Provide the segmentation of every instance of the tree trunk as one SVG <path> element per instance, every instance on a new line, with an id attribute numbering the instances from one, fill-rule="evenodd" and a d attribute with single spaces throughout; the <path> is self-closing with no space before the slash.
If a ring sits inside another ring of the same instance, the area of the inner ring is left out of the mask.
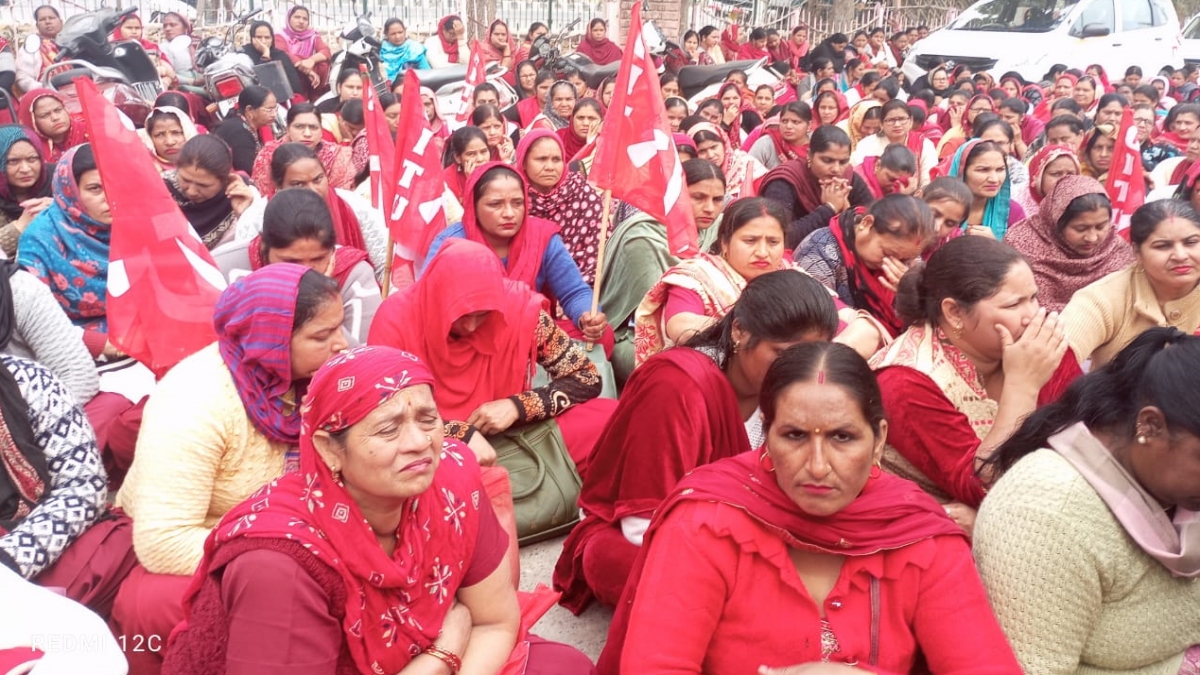
<path id="1" fill-rule="evenodd" d="M 830 33 L 834 32 L 847 31 L 852 27 L 855 17 L 855 10 L 853 0 L 833 0 L 832 10 L 830 15 L 831 21 Z"/>
<path id="2" fill-rule="evenodd" d="M 466 30 L 468 38 L 468 42 L 473 39 L 485 40 L 491 20 L 489 17 L 497 17 L 497 0 L 467 0 L 467 11 L 465 17 L 467 25 Z"/>

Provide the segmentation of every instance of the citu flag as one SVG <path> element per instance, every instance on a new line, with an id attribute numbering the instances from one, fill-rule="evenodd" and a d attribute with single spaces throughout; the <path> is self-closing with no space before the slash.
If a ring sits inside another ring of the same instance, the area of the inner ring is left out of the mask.
<path id="1" fill-rule="evenodd" d="M 471 105 L 476 87 L 486 81 L 486 77 L 481 46 L 478 40 L 473 40 L 470 50 L 467 69 L 464 84 L 461 91 L 460 103 L 452 124 L 453 130 L 467 126 L 472 109 Z"/>
<path id="2" fill-rule="evenodd" d="M 401 100 L 401 112 L 397 130 L 394 164 L 392 171 L 394 190 L 386 217 L 395 247 L 394 255 L 401 259 L 397 262 L 413 267 L 422 262 L 436 236 L 447 225 L 443 205 L 444 181 L 440 158 L 433 148 L 434 133 L 425 114 L 419 79 L 413 69 L 405 70 Z"/>
<path id="3" fill-rule="evenodd" d="M 112 218 L 107 287 L 107 312 L 109 339 L 114 345 L 149 368 L 159 378 L 180 361 L 216 340 L 212 314 L 226 283 L 211 256 L 175 202 L 134 129 L 127 127 L 114 105 L 104 98 L 90 79 L 80 78 L 74 80 Z"/>
<path id="4" fill-rule="evenodd" d="M 368 149 L 368 165 L 372 205 L 384 215 L 389 232 L 397 232 L 397 227 L 390 207 L 395 201 L 396 190 L 395 171 L 396 147 L 383 109 L 373 86 L 363 86 L 364 123 Z M 407 288 L 414 280 L 412 265 L 396 264 L 393 257 L 389 289 Z M 361 69 L 366 73 L 366 66 Z"/>
<path id="5" fill-rule="evenodd" d="M 1105 185 L 1105 189 L 1111 201 L 1113 221 L 1118 233 L 1128 241 L 1131 215 L 1145 202 L 1145 182 L 1142 176 L 1142 168 L 1139 144 L 1137 138 L 1137 129 L 1133 123 L 1133 114 L 1131 108 L 1126 108 L 1123 112 Z"/>
<path id="6" fill-rule="evenodd" d="M 617 74 L 614 95 L 597 141 L 597 149 L 589 178 L 598 189 L 611 191 L 612 196 L 634 206 L 666 225 L 670 254 L 680 258 L 693 257 L 698 253 L 698 232 L 686 190 L 681 164 L 674 144 L 654 62 L 646 47 L 641 31 L 641 1 L 633 5 L 629 33 L 620 67 Z"/>

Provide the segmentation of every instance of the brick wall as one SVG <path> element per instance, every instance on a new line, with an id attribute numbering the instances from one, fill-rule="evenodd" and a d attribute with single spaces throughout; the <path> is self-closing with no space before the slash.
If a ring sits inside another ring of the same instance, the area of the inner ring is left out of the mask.
<path id="1" fill-rule="evenodd" d="M 683 0 L 650 0 L 649 6 L 643 5 L 642 20 L 647 21 L 653 20 L 656 24 L 670 40 L 678 41 L 682 34 L 684 22 L 683 17 Z M 632 0 L 620 0 L 621 36 L 627 35 L 629 30 L 628 26 L 631 9 L 633 4 Z M 623 38 L 619 43 L 624 44 Z"/>

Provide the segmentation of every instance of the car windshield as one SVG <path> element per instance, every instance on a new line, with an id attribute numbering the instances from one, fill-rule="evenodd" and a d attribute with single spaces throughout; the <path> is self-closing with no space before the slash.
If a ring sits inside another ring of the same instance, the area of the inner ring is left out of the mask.
<path id="1" fill-rule="evenodd" d="M 1200 17 L 1194 17 L 1183 32 L 1183 39 L 1200 39 Z"/>
<path id="2" fill-rule="evenodd" d="M 952 30 L 964 30 L 994 32 L 1042 33 L 1051 31 L 1063 24 L 1081 0 L 989 0 L 970 7 L 947 27 Z"/>

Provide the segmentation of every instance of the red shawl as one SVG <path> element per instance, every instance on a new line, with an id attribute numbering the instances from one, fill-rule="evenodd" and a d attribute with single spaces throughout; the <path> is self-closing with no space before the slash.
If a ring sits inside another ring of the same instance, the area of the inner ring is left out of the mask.
<path id="1" fill-rule="evenodd" d="M 1113 272 L 1121 270 L 1135 262 L 1133 250 L 1127 241 L 1117 234 L 1115 226 L 1110 229 L 1106 238 L 1088 257 L 1082 257 L 1064 242 L 1058 228 L 1058 222 L 1075 199 L 1091 194 L 1106 194 L 1103 185 L 1094 178 L 1070 174 L 1060 180 L 1034 217 L 1020 221 L 1008 230 L 1004 241 L 1024 255 L 1034 274 L 1041 303 L 1049 311 L 1062 311 L 1077 290 Z"/>
<path id="2" fill-rule="evenodd" d="M 764 131 L 773 141 L 780 164 L 793 160 L 799 160 L 803 162 L 807 160 L 809 148 L 809 144 L 805 143 L 798 148 L 786 142 L 783 138 L 780 130 L 778 126 L 767 126 Z"/>
<path id="3" fill-rule="evenodd" d="M 855 207 L 843 213 L 829 229 L 837 242 L 847 274 L 849 288 L 854 301 L 855 309 L 865 310 L 887 327 L 893 336 L 899 335 L 905 328 L 904 323 L 897 314 L 894 307 L 895 293 L 883 285 L 876 274 L 859 259 L 855 250 L 847 244 L 848 233 L 867 212 L 863 207 Z"/>
<path id="4" fill-rule="evenodd" d="M 348 280 L 349 275 L 353 268 L 361 262 L 369 262 L 369 256 L 362 250 L 345 246 L 339 246 L 335 249 L 332 261 L 332 269 L 324 271 L 329 276 L 337 281 L 339 288 L 344 288 Z M 247 251 L 249 256 L 251 271 L 255 271 L 270 263 L 263 258 L 262 254 L 261 235 L 257 235 L 249 241 Z"/>
<path id="5" fill-rule="evenodd" d="M 122 36 L 123 25 L 131 19 L 137 20 L 140 23 L 142 23 L 137 14 L 132 14 L 123 22 L 114 29 L 110 36 L 110 41 L 114 42 L 129 41 L 138 42 L 143 49 L 148 54 L 158 54 L 160 51 L 158 45 L 148 40 L 143 37 L 132 40 L 128 40 Z"/>
<path id="6" fill-rule="evenodd" d="M 536 96 L 523 99 L 517 103 L 517 110 L 520 117 L 520 124 L 523 129 L 528 127 L 542 112 L 542 106 Z"/>
<path id="7" fill-rule="evenodd" d="M 498 63 L 502 61 L 505 56 L 503 52 L 494 46 L 491 42 L 491 35 L 497 25 L 503 25 L 506 29 L 508 36 L 507 45 L 509 54 L 514 56 L 513 64 L 520 63 L 515 59 L 516 51 L 516 45 L 511 31 L 508 26 L 504 21 L 497 19 L 490 24 L 488 29 L 486 38 L 478 42 L 483 64 L 486 66 L 492 63 Z M 514 72 L 514 68 L 509 68 L 508 73 L 510 75 Z"/>
<path id="8" fill-rule="evenodd" d="M 720 47 L 723 52 L 727 62 L 734 60 L 741 46 L 739 39 L 739 32 L 740 26 L 737 24 L 732 24 L 723 30 L 720 36 Z"/>
<path id="9" fill-rule="evenodd" d="M 438 26 L 437 35 L 449 63 L 459 63 L 459 43 L 446 40 L 444 36 L 445 30 L 455 22 L 461 20 L 457 15 L 448 15 L 438 22 Z"/>
<path id="10" fill-rule="evenodd" d="M 584 609 L 593 597 L 583 577 L 581 545 L 595 528 L 611 527 L 627 516 L 650 517 L 675 488 L 678 481 L 694 468 L 750 450 L 736 394 L 726 375 L 710 356 L 688 347 L 676 347 L 654 355 L 632 373 L 615 410 L 584 470 L 585 480 L 578 503 L 587 515 L 567 539 L 554 576 L 554 587 L 564 592 L 561 604 L 577 613 Z"/>
<path id="11" fill-rule="evenodd" d="M 875 170 L 878 163 L 879 158 L 875 156 L 865 157 L 861 164 L 854 168 L 854 172 L 862 178 L 870 190 L 874 199 L 880 199 L 887 194 L 878 181 Z"/>
<path id="12" fill-rule="evenodd" d="M 869 479 L 858 498 L 829 518 L 807 515 L 779 488 L 776 474 L 765 471 L 760 463 L 760 452 L 755 450 L 699 468 L 680 483 L 672 495 L 659 509 L 645 538 L 625 595 L 615 614 L 609 634 L 609 641 L 598 664 L 599 673 L 616 673 L 620 669 L 609 660 L 621 654 L 647 550 L 653 545 L 654 535 L 673 509 L 684 502 L 705 502 L 725 504 L 741 510 L 776 534 L 792 548 L 844 556 L 864 556 L 883 551 L 900 549 L 934 537 L 947 536 L 967 537 L 965 532 L 948 517 L 941 506 L 912 482 L 884 473 Z"/>
<path id="13" fill-rule="evenodd" d="M 1182 183 L 1190 173 L 1194 173 L 1192 168 L 1200 168 L 1200 163 L 1194 163 L 1185 159 L 1178 164 L 1173 171 L 1168 184 L 1174 185 L 1178 185 Z"/>
<path id="14" fill-rule="evenodd" d="M 837 105 L 838 114 L 831 124 L 836 124 L 848 118 L 850 110 L 850 107 L 844 95 L 839 92 L 826 91 L 821 93 L 815 98 L 811 109 L 813 117 L 811 128 L 814 130 L 822 125 L 818 111 L 818 107 L 822 99 L 832 95 Z"/>
<path id="15" fill-rule="evenodd" d="M 412 355 L 394 349 L 364 346 L 334 356 L 315 375 L 302 409 L 301 469 L 273 481 L 226 514 L 205 542 L 205 555 L 184 598 L 186 622 L 173 636 L 165 671 L 180 675 L 223 672 L 229 626 L 221 591 L 222 568 L 242 552 L 265 548 L 289 554 L 330 592 L 332 615 L 338 619 L 345 638 L 336 673 L 396 673 L 435 641 L 464 578 L 464 571 L 473 556 L 480 525 L 479 504 L 482 485 L 473 453 L 454 441 L 412 452 L 413 459 L 427 458 L 432 462 L 429 488 L 406 501 L 396 534 L 399 542 L 393 555 L 387 555 L 350 492 L 319 456 L 312 439 L 318 429 L 333 433 L 351 427 L 397 393 L 419 385 L 434 385 L 434 375 Z"/>
<path id="16" fill-rule="evenodd" d="M 1073 161 L 1077 173 L 1081 173 L 1081 167 L 1075 150 L 1066 145 L 1057 144 L 1044 146 L 1029 160 L 1029 194 L 1036 204 L 1040 204 L 1045 197 L 1041 191 L 1041 187 L 1044 171 L 1054 161 L 1062 157 L 1069 157 Z"/>
<path id="17" fill-rule="evenodd" d="M 771 57 L 771 53 L 767 48 L 756 48 L 751 40 L 741 44 L 737 52 L 737 60 L 756 60 Z"/>
<path id="18" fill-rule="evenodd" d="M 587 139 L 579 137 L 575 132 L 572 123 L 555 131 L 563 146 L 563 160 L 565 164 L 571 162 L 576 156 L 587 144 Z"/>
<path id="19" fill-rule="evenodd" d="M 86 121 L 80 114 L 70 114 L 70 126 L 64 141 L 60 144 L 56 144 L 38 130 L 33 118 L 33 108 L 40 99 L 47 97 L 53 98 L 61 103 L 65 108 L 67 104 L 66 98 L 57 91 L 44 88 L 38 88 L 25 93 L 18 102 L 18 119 L 21 125 L 33 130 L 46 144 L 48 159 L 52 163 L 60 160 L 65 152 L 88 141 L 88 135 Z"/>
<path id="20" fill-rule="evenodd" d="M 551 238 L 560 232 L 558 226 L 546 220 L 530 216 L 526 210 L 524 221 L 511 241 L 506 261 L 505 274 L 510 280 L 524 282 L 530 289 L 537 290 L 537 279 L 545 252 Z M 523 192 L 528 193 L 528 186 L 523 176 L 513 168 L 500 162 L 490 162 L 475 169 L 464 187 L 464 193 L 462 226 L 467 240 L 487 245 L 476 219 L 473 195 L 476 182 L 494 167 L 506 167 L 521 181 Z"/>
<path id="21" fill-rule="evenodd" d="M 777 46 L 773 47 L 768 46 L 766 50 L 771 58 L 771 62 L 786 62 L 790 64 L 794 64 L 794 57 L 790 40 L 781 39 Z"/>
<path id="22" fill-rule="evenodd" d="M 622 48 L 606 37 L 598 41 L 592 39 L 590 33 L 579 45 L 577 52 L 587 57 L 596 65 L 605 65 L 622 60 L 623 52 Z"/>
<path id="23" fill-rule="evenodd" d="M 388 298 L 380 305 L 369 332 L 368 343 L 388 345 L 414 352 L 430 367 L 438 384 L 435 394 L 439 409 L 446 419 L 466 419 L 483 403 L 505 398 L 528 389 L 529 370 L 536 356 L 535 332 L 544 300 L 526 285 L 507 279 L 495 253 L 482 244 L 455 238 L 447 240 L 416 283 L 401 293 Z M 467 337 L 453 338 L 450 334 L 452 324 L 465 315 L 484 311 L 489 312 L 481 326 Z"/>
<path id="24" fill-rule="evenodd" d="M 1177 132 L 1171 131 L 1164 131 L 1157 136 L 1153 141 L 1167 143 L 1173 146 L 1182 153 L 1186 153 L 1189 139 L 1181 136 Z"/>

